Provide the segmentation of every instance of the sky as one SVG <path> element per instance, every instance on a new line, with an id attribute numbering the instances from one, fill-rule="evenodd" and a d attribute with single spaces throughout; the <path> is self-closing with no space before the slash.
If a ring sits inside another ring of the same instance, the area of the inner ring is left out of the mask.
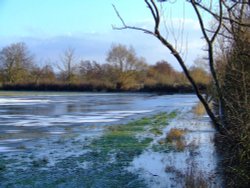
<path id="1" fill-rule="evenodd" d="M 95 60 L 101 63 L 105 62 L 107 53 L 112 44 L 116 44 L 120 43 L 125 45 L 134 47 L 138 55 L 144 57 L 149 64 L 153 64 L 157 61 L 162 60 L 167 60 L 175 69 L 180 69 L 176 62 L 167 49 L 155 38 L 139 31 L 125 30 L 120 31 L 112 29 L 112 25 L 121 26 L 121 22 L 116 15 L 112 5 L 115 5 L 128 25 L 141 27 L 149 29 L 153 29 L 153 22 L 152 17 L 143 0 L 61 0 L 0 0 L 0 48 L 16 42 L 25 42 L 29 48 L 30 52 L 35 56 L 37 61 L 41 63 L 47 62 L 49 60 L 60 64 L 60 57 L 67 48 L 74 48 L 76 56 L 80 59 L 89 60 Z M 202 42 L 199 28 L 193 12 L 184 0 L 171 0 L 177 3 L 164 3 L 160 9 L 166 13 L 164 19 L 167 23 L 167 28 L 162 27 L 163 34 L 172 42 L 177 38 L 178 44 L 182 44 L 183 50 L 186 52 L 184 56 L 188 65 L 191 65 L 195 58 L 202 54 Z M 185 17 L 184 32 L 178 32 L 182 25 L 183 17 Z M 172 29 L 176 34 L 172 36 Z"/>

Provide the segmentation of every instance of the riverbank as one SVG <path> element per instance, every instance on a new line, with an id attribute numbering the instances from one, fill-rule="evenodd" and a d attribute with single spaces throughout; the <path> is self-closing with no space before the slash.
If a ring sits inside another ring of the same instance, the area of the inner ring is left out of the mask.
<path id="1" fill-rule="evenodd" d="M 56 92 L 54 91 L 60 92 L 64 91 L 73 92 L 151 92 L 176 93 L 194 93 L 193 87 L 189 84 L 177 85 L 157 84 L 153 85 L 141 85 L 140 87 L 124 89 L 109 85 L 101 84 L 82 83 L 76 84 L 54 83 L 38 84 L 28 83 L 26 84 L 4 84 L 0 85 L 0 91 L 49 91 Z M 207 85 L 202 84 L 198 84 L 198 87 L 200 91 L 206 91 Z"/>

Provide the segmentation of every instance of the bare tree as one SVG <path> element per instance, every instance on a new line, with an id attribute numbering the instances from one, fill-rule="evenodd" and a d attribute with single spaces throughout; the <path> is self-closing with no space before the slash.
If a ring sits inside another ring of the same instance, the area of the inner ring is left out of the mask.
<path id="1" fill-rule="evenodd" d="M 89 81 L 95 79 L 103 79 L 103 75 L 104 71 L 102 65 L 101 65 L 95 61 L 85 60 L 81 60 L 79 66 L 79 76 L 86 81 Z"/>
<path id="2" fill-rule="evenodd" d="M 69 48 L 67 49 L 66 49 L 61 57 L 62 65 L 63 66 L 58 66 L 59 70 L 60 70 L 63 77 L 66 82 L 71 83 L 73 81 L 74 75 L 75 72 L 77 67 L 76 64 L 76 59 L 74 49 L 70 48 Z"/>
<path id="3" fill-rule="evenodd" d="M 250 159 L 250 112 L 249 108 L 250 104 L 250 65 L 249 67 L 250 53 L 250 0 L 212 0 L 208 1 L 202 0 L 187 0 L 187 4 L 191 7 L 195 14 L 200 27 L 203 39 L 206 43 L 207 57 L 206 57 L 212 79 L 213 91 L 213 101 L 215 101 L 214 108 L 218 109 L 216 111 L 208 105 L 208 101 L 206 100 L 198 89 L 196 80 L 192 76 L 192 71 L 188 70 L 183 57 L 176 47 L 176 44 L 167 39 L 160 28 L 163 16 L 158 4 L 155 0 L 144 0 L 153 18 L 154 26 L 152 30 L 127 25 L 114 5 L 114 9 L 123 26 L 113 28 L 118 30 L 129 29 L 142 31 L 155 37 L 166 47 L 167 47 L 178 62 L 182 68 L 187 78 L 192 85 L 197 96 L 205 108 L 212 121 L 217 129 L 221 134 L 221 139 L 218 145 L 222 148 L 224 156 L 225 176 L 227 186 L 232 187 L 249 187 L 250 177 L 250 167 L 249 163 Z M 207 24 L 205 16 L 208 15 L 213 19 L 212 26 Z M 158 0 L 158 2 L 168 2 L 168 0 Z M 220 45 L 218 48 L 218 40 Z"/>
<path id="4" fill-rule="evenodd" d="M 213 85 L 214 85 L 219 105 L 219 117 L 213 110 L 209 105 L 206 99 L 199 90 L 197 84 L 191 75 L 185 63 L 184 58 L 178 50 L 175 44 L 165 37 L 160 27 L 162 24 L 166 24 L 162 19 L 163 16 L 160 11 L 160 7 L 155 0 L 144 0 L 153 18 L 154 24 L 154 28 L 151 30 L 139 27 L 127 25 L 123 18 L 118 11 L 114 5 L 113 6 L 116 13 L 122 24 L 122 27 L 114 27 L 114 29 L 119 30 L 129 29 L 141 31 L 145 33 L 153 36 L 159 40 L 163 45 L 169 49 L 171 53 L 175 58 L 183 70 L 184 73 L 191 84 L 192 85 L 197 96 L 205 108 L 207 113 L 210 117 L 217 130 L 221 132 L 224 127 L 224 105 L 225 107 L 221 85 L 218 78 L 218 73 L 216 72 L 215 63 L 214 50 L 215 42 L 219 35 L 224 35 L 221 32 L 222 28 L 227 26 L 231 26 L 231 28 L 226 30 L 231 32 L 234 31 L 233 26 L 236 25 L 242 27 L 247 25 L 244 21 L 244 16 L 242 16 L 245 12 L 246 7 L 248 5 L 246 0 L 240 1 L 224 1 L 218 0 L 210 1 L 209 5 L 205 4 L 205 1 L 199 0 L 188 0 L 187 2 L 193 9 L 197 17 L 203 37 L 206 43 L 207 47 L 207 56 L 210 72 L 212 76 Z M 206 27 L 205 20 L 201 11 L 205 12 L 212 16 L 215 20 L 215 24 L 212 30 Z M 240 7 L 239 10 L 241 10 L 239 16 L 234 15 L 234 7 Z M 167 2 L 167 0 L 159 0 L 159 2 Z M 228 25 L 225 24 L 227 21 Z M 217 8 L 213 8 L 216 6 Z"/>

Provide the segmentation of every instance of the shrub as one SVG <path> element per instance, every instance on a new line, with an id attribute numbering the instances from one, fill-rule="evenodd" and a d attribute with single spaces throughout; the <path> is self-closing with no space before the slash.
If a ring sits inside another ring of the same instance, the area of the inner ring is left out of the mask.
<path id="1" fill-rule="evenodd" d="M 170 142 L 182 139 L 184 135 L 185 131 L 181 129 L 173 128 L 172 128 L 167 135 L 166 139 L 168 139 L 166 140 Z"/>

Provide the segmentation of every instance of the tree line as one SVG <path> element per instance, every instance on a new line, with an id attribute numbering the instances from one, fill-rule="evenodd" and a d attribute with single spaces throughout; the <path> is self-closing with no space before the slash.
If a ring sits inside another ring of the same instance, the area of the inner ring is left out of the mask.
<path id="1" fill-rule="evenodd" d="M 35 60 L 34 56 L 31 55 L 26 44 L 21 42 L 11 44 L 3 48 L 0 52 L 0 78 L 1 88 L 7 90 L 60 90 L 89 91 L 151 91 L 174 92 L 191 92 L 192 88 L 182 72 L 176 71 L 167 61 L 163 60 L 159 61 L 150 66 L 143 57 L 138 57 L 134 49 L 121 44 L 112 45 L 107 54 L 105 63 L 99 63 L 95 61 L 79 59 L 75 54 L 74 49 L 70 48 L 66 49 L 61 56 L 59 64 L 50 63 L 40 66 Z M 205 89 L 210 82 L 210 76 L 206 70 L 200 66 L 193 66 L 189 69 L 198 83 L 200 88 Z"/>

